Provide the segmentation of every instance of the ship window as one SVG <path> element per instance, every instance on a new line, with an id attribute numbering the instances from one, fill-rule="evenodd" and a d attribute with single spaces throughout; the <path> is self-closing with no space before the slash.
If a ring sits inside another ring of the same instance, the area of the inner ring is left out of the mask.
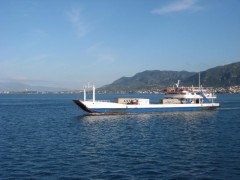
<path id="1" fill-rule="evenodd" d="M 196 99 L 196 104 L 199 104 L 199 99 Z"/>
<path id="2" fill-rule="evenodd" d="M 189 104 L 190 103 L 190 99 L 186 99 L 186 103 Z"/>

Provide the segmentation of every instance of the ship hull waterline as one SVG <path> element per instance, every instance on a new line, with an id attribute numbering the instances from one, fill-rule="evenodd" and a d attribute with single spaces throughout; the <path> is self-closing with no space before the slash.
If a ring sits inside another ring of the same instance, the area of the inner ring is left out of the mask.
<path id="1" fill-rule="evenodd" d="M 125 105 L 114 103 L 95 102 L 77 100 L 73 100 L 74 103 L 79 106 L 82 110 L 91 114 L 121 114 L 142 113 L 152 113 L 165 112 L 192 111 L 213 110 L 218 108 L 220 104 L 216 103 L 198 104 L 191 105 L 193 104 L 171 104 L 167 105 L 159 104 L 149 104 L 148 106 L 132 105 Z"/>

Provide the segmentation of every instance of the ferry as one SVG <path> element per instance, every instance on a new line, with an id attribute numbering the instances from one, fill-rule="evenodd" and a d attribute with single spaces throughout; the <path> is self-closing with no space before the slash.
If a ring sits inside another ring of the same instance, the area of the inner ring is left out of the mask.
<path id="1" fill-rule="evenodd" d="M 151 113 L 171 111 L 192 111 L 211 110 L 220 107 L 220 104 L 215 102 L 216 96 L 212 88 L 203 88 L 202 86 L 196 87 L 179 87 L 180 80 L 176 84 L 169 88 L 165 89 L 164 99 L 163 97 L 158 104 L 151 104 L 149 99 L 139 98 L 117 98 L 112 102 L 108 100 L 95 100 L 95 85 L 89 86 L 85 86 L 83 92 L 83 100 L 78 99 L 72 101 L 77 105 L 84 111 L 91 114 L 117 114 L 140 113 Z M 87 101 L 86 97 L 86 90 L 92 87 L 92 99 Z"/>

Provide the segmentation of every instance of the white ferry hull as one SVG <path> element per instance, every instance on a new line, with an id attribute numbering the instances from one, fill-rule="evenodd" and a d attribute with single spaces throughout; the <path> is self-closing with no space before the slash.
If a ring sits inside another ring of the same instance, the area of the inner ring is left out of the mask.
<path id="1" fill-rule="evenodd" d="M 137 105 L 131 104 L 131 105 L 115 103 L 111 102 L 102 102 L 94 101 L 96 102 L 88 101 L 74 100 L 75 104 L 76 104 L 83 110 L 89 113 L 94 113 L 115 114 L 136 113 L 153 113 L 157 112 L 178 111 L 197 111 L 213 109 L 220 107 L 219 103 L 213 103 L 193 104 L 155 104 L 141 105 Z"/>
<path id="2" fill-rule="evenodd" d="M 79 100 L 74 100 L 75 103 L 83 110 L 89 113 L 119 114 L 132 113 L 149 113 L 169 111 L 198 111 L 218 108 L 221 105 L 218 103 L 214 103 L 214 99 L 216 99 L 213 89 L 210 92 L 208 89 L 204 89 L 200 84 L 198 88 L 193 87 L 180 87 L 179 85 L 180 81 L 171 88 L 166 89 L 164 97 L 159 104 L 150 104 L 150 99 L 138 98 L 115 98 L 115 102 L 111 102 L 95 101 L 95 86 L 90 86 L 84 87 L 83 95 L 83 101 Z M 93 91 L 92 100 L 86 100 L 86 88 L 90 87 L 94 88 Z"/>

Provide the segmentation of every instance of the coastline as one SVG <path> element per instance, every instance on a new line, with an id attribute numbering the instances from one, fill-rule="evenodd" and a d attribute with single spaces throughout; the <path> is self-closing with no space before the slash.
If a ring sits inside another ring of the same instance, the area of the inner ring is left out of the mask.
<path id="1" fill-rule="evenodd" d="M 164 94 L 164 89 L 158 89 L 154 88 L 156 89 L 138 90 L 134 90 L 120 91 L 116 91 L 98 90 L 97 88 L 96 93 L 99 94 Z M 26 90 L 24 91 L 1 91 L 0 94 L 82 94 L 83 92 L 82 90 L 78 90 L 60 91 L 34 91 Z M 214 88 L 214 91 L 218 94 L 236 94 L 240 93 L 240 85 L 236 85 L 238 86 L 222 87 L 220 87 Z"/>

